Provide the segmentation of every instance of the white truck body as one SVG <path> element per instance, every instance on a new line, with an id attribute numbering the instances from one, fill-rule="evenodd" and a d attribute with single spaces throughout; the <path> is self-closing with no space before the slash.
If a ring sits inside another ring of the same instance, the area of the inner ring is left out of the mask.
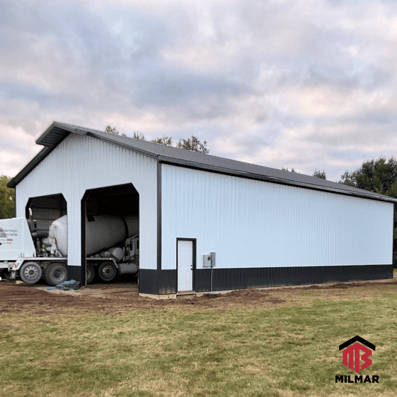
<path id="1" fill-rule="evenodd" d="M 12 219 L 8 219 L 0 220 L 0 261 L 15 261 L 20 257 L 36 257 L 36 252 L 27 222 L 25 218 L 14 218 Z"/>

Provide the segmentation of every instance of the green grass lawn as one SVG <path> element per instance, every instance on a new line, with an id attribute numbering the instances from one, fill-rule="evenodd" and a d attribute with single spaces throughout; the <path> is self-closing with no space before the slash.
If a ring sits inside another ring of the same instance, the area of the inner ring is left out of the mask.
<path id="1" fill-rule="evenodd" d="M 243 305 L 226 306 L 222 308 L 197 308 L 193 305 L 160 307 L 156 309 L 127 311 L 111 316 L 96 312 L 82 312 L 74 309 L 50 315 L 14 314 L 0 314 L 0 396 L 7 396 L 223 396 L 337 396 L 342 395 L 375 396 L 380 395 L 393 396 L 397 395 L 397 284 L 374 287 L 362 287 L 345 290 L 296 290 L 297 301 L 269 308 Z M 371 375 L 376 374 L 380 377 L 379 384 L 335 384 L 335 374 L 355 374 L 342 365 L 342 356 L 338 349 L 338 345 L 358 334 L 377 346 L 372 356 L 373 365 L 361 372 Z"/>

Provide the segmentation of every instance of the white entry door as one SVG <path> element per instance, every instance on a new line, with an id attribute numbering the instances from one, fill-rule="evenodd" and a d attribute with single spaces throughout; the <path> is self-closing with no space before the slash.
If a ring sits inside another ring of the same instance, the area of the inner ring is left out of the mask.
<path id="1" fill-rule="evenodd" d="M 177 245 L 178 243 L 178 291 L 192 291 L 193 287 L 193 241 L 186 241 L 178 240 Z"/>

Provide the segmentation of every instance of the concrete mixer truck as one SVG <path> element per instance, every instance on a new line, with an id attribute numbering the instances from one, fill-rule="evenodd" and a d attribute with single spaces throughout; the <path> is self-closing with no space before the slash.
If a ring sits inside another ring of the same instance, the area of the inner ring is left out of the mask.
<path id="1" fill-rule="evenodd" d="M 0 277 L 11 279 L 21 278 L 25 283 L 36 284 L 43 276 L 48 285 L 56 285 L 62 283 L 68 279 L 67 259 L 68 250 L 67 237 L 67 215 L 55 220 L 50 226 L 48 231 L 41 231 L 37 229 L 37 222 L 31 219 L 17 218 L 0 220 Z M 86 277 L 87 283 L 91 283 L 97 274 L 104 282 L 111 282 L 117 275 L 130 274 L 137 274 L 139 270 L 139 226 L 138 217 L 129 216 L 102 215 L 86 217 L 86 249 L 87 259 Z"/>

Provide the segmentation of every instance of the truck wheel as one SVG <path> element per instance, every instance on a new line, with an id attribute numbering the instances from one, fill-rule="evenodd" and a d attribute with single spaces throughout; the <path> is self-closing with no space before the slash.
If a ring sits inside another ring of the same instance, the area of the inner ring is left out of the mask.
<path id="1" fill-rule="evenodd" d="M 38 282 L 41 278 L 42 274 L 42 270 L 40 265 L 35 262 L 25 262 L 20 269 L 19 274 L 21 279 L 26 283 L 30 284 L 34 284 Z"/>
<path id="2" fill-rule="evenodd" d="M 64 264 L 56 263 L 51 263 L 53 264 L 49 265 L 45 271 L 45 279 L 48 285 L 57 285 L 62 283 L 67 280 L 68 276 L 68 273 L 67 268 Z"/>
<path id="3" fill-rule="evenodd" d="M 87 268 L 86 278 L 87 284 L 89 284 L 93 282 L 95 278 L 95 272 L 94 268 L 90 265 L 88 265 Z"/>
<path id="4" fill-rule="evenodd" d="M 112 281 L 116 276 L 117 272 L 117 270 L 114 264 L 110 262 L 104 262 L 99 266 L 99 270 L 98 272 L 100 277 L 103 281 L 108 282 Z"/>

